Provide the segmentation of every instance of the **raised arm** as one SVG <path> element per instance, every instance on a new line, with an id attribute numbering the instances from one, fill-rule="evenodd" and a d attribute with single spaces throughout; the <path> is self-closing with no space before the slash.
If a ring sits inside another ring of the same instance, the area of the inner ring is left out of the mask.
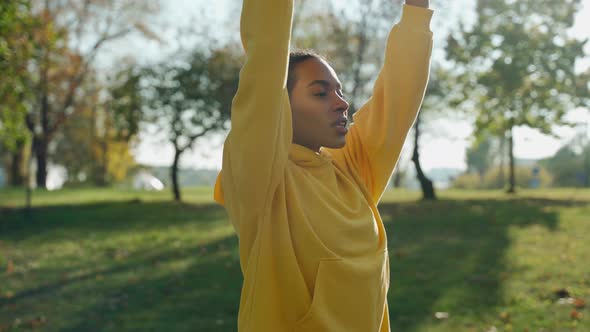
<path id="1" fill-rule="evenodd" d="M 233 100 L 231 112 L 231 130 L 224 144 L 222 171 L 216 185 L 215 199 L 226 206 L 230 212 L 239 213 L 239 218 L 232 218 L 232 222 L 248 223 L 248 225 L 234 225 L 238 231 L 238 235 L 253 235 L 257 228 L 255 221 L 260 219 L 253 215 L 260 212 L 268 205 L 271 192 L 277 185 L 288 158 L 288 148 L 292 138 L 291 114 L 286 86 L 290 38 L 293 9 L 293 0 L 244 0 L 241 17 L 241 36 L 246 58 L 240 73 L 238 90 Z"/>
<path id="2" fill-rule="evenodd" d="M 428 79 L 432 46 L 432 33 L 429 26 L 433 11 L 422 6 L 428 6 L 428 0 L 407 0 L 403 8 L 400 22 L 393 27 L 388 37 L 383 66 L 374 85 L 371 98 L 353 115 L 353 123 L 350 127 L 345 147 L 341 149 L 328 149 L 335 161 L 342 164 L 352 172 L 357 173 L 369 191 L 375 203 L 379 201 L 396 164 L 408 132 L 415 120 L 423 99 Z"/>

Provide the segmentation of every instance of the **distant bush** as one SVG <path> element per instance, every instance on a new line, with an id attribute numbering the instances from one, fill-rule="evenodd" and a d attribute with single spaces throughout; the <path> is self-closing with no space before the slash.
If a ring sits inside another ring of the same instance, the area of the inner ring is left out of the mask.
<path id="1" fill-rule="evenodd" d="M 465 173 L 457 176 L 453 181 L 451 185 L 453 188 L 460 189 L 479 189 L 482 182 L 478 173 L 472 172 L 468 172 L 470 173 Z"/>
<path id="2" fill-rule="evenodd" d="M 481 178 L 479 174 L 473 172 L 461 174 L 455 178 L 452 184 L 452 188 L 463 189 L 502 189 L 508 184 L 509 178 L 509 169 L 505 167 L 503 179 L 501 175 L 500 168 L 501 167 L 495 166 L 489 169 Z M 533 167 L 529 166 L 517 166 L 515 169 L 515 178 L 517 187 L 526 188 L 530 188 L 533 177 Z M 552 182 L 552 176 L 547 170 L 542 167 L 539 167 L 539 173 L 537 176 L 539 183 L 538 187 L 543 188 L 551 186 Z"/>

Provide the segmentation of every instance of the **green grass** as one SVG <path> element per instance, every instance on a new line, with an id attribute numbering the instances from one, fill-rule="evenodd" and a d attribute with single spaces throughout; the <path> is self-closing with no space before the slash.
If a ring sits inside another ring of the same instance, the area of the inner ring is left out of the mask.
<path id="1" fill-rule="evenodd" d="M 34 208 L 28 213 L 23 210 L 24 192 L 15 190 L 0 191 L 0 331 L 72 331 L 235 331 L 242 277 L 240 270 L 236 239 L 224 211 L 213 204 L 209 187 L 184 189 L 186 204 L 169 202 L 170 193 L 148 193 L 110 189 L 82 189 L 34 193 Z M 394 190 L 385 194 L 379 208 L 387 228 L 391 257 L 390 317 L 393 331 L 412 332 L 488 331 L 495 327 L 497 331 L 590 331 L 590 303 L 577 311 L 582 315 L 577 319 L 571 318 L 572 304 L 560 304 L 554 291 L 564 288 L 573 296 L 590 302 L 590 190 L 558 189 L 552 190 L 526 190 L 511 198 L 499 191 L 441 191 L 436 202 L 419 202 L 420 193 Z M 448 312 L 449 318 L 440 320 L 434 317 L 435 312 Z"/>
<path id="2" fill-rule="evenodd" d="M 139 200 L 143 202 L 161 202 L 170 200 L 172 196 L 170 190 L 160 191 L 141 191 L 130 189 L 98 188 L 89 188 L 87 189 L 64 189 L 56 191 L 36 190 L 32 196 L 32 205 L 37 206 L 72 205 L 89 204 L 103 202 L 115 202 Z M 2 189 L 0 192 L 0 207 L 11 208 L 22 208 L 25 204 L 26 194 L 24 190 L 20 189 Z M 213 198 L 212 189 L 207 187 L 193 187 L 191 188 L 183 188 L 181 191 L 183 200 L 192 203 L 213 203 Z"/>

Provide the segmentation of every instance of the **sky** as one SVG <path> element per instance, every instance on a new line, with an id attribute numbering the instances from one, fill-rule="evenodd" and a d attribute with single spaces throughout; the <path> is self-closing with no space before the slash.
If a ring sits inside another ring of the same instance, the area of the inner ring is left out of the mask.
<path id="1" fill-rule="evenodd" d="M 112 52 L 98 60 L 105 64 L 125 54 L 135 55 L 142 62 L 156 61 L 176 52 L 180 44 L 190 44 L 190 37 L 182 41 L 177 41 L 172 31 L 177 27 L 189 25 L 200 17 L 207 16 L 213 23 L 211 29 L 202 34 L 208 38 L 226 38 L 220 33 L 225 29 L 214 29 L 215 25 L 234 25 L 237 34 L 237 22 L 230 21 L 230 2 L 236 0 L 202 1 L 191 1 L 171 0 L 166 2 L 158 19 L 165 23 L 166 29 L 158 32 L 163 36 L 164 44 L 137 39 L 124 41 L 115 46 Z M 421 147 L 420 153 L 422 166 L 426 171 L 436 168 L 454 168 L 465 169 L 465 151 L 472 138 L 472 127 L 468 121 L 455 119 L 442 119 L 429 124 L 420 143 Z M 568 119 L 581 123 L 577 129 L 555 127 L 555 131 L 562 139 L 551 138 L 527 127 L 519 127 L 514 130 L 515 147 L 513 152 L 517 158 L 538 159 L 551 156 L 577 132 L 583 131 L 590 136 L 590 110 L 578 109 L 568 113 Z M 439 31 L 434 31 L 435 36 L 433 58 L 444 56 L 442 48 L 438 48 L 447 31 L 457 25 L 458 20 L 469 23 L 473 21 L 473 11 L 475 0 L 457 0 L 452 2 L 447 12 L 438 15 L 436 6 L 431 27 L 438 27 Z M 221 168 L 223 135 L 217 135 L 205 141 L 198 141 L 194 150 L 186 152 L 181 161 L 181 168 Z M 143 164 L 169 166 L 173 157 L 173 148 L 161 138 L 152 135 L 142 134 L 134 153 L 137 161 Z M 590 0 L 583 0 L 583 8 L 577 14 L 574 27 L 571 31 L 571 35 L 579 39 L 590 38 Z M 408 163 L 413 145 L 412 136 L 407 137 L 399 163 Z M 590 57 L 578 65 L 583 69 L 590 65 Z M 590 41 L 586 46 L 586 53 L 590 55 Z M 342 3 L 346 0 L 335 0 Z"/>

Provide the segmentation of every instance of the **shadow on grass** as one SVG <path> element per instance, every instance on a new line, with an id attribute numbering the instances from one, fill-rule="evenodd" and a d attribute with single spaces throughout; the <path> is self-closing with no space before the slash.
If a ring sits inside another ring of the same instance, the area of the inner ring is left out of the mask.
<path id="1" fill-rule="evenodd" d="M 58 238 L 65 236 L 74 238 L 92 233 L 96 234 L 135 231 L 143 231 L 154 229 L 165 228 L 169 226 L 192 222 L 211 225 L 220 218 L 226 218 L 226 214 L 220 206 L 212 204 L 202 204 L 198 205 L 170 202 L 142 202 L 138 200 L 105 202 L 91 204 L 69 205 L 60 205 L 34 208 L 28 212 L 23 209 L 6 209 L 0 210 L 0 233 L 1 239 L 16 241 L 28 239 L 35 236 L 40 236 L 49 241 L 54 235 Z"/>
<path id="2" fill-rule="evenodd" d="M 434 320 L 434 311 L 449 311 L 453 317 L 465 315 L 474 318 L 487 315 L 491 309 L 500 304 L 503 279 L 512 272 L 506 262 L 506 251 L 511 244 L 509 228 L 537 225 L 554 231 L 558 225 L 558 214 L 552 208 L 586 203 L 541 199 L 516 199 L 512 200 L 480 200 L 421 202 L 381 204 L 379 208 L 387 228 L 391 258 L 391 284 L 389 295 L 392 330 L 411 332 Z M 24 306 L 53 301 L 65 301 L 71 304 L 62 308 L 64 323 L 49 330 L 70 331 L 126 331 L 130 330 L 157 331 L 235 331 L 242 278 L 239 265 L 238 242 L 236 236 L 225 236 L 203 243 L 179 247 L 150 245 L 105 268 L 89 266 L 90 272 L 75 277 L 31 288 L 15 295 L 2 304 Z M 187 206 L 168 203 L 102 203 L 82 206 L 42 208 L 33 212 L 34 217 L 24 225 L 17 225 L 23 221 L 14 215 L 5 222 L 1 237 L 15 241 L 44 232 L 58 237 L 95 232 L 139 231 L 161 228 L 164 233 L 171 224 L 195 222 L 219 227 L 219 216 L 225 212 L 216 206 Z M 56 227 L 62 230 L 54 234 Z"/>
<path id="3" fill-rule="evenodd" d="M 506 251 L 511 244 L 509 228 L 515 227 L 524 228 L 535 224 L 553 231 L 558 225 L 559 214 L 552 208 L 577 205 L 587 205 L 587 202 L 572 202 L 542 199 L 515 199 L 511 200 L 443 200 L 410 204 L 391 204 L 380 206 L 382 217 L 386 221 L 391 257 L 391 284 L 389 297 L 392 330 L 414 331 L 424 324 L 446 324 L 435 319 L 435 312 L 448 312 L 453 319 L 457 318 L 473 322 L 473 327 L 482 327 L 476 323 L 484 317 L 492 315 L 495 307 L 502 304 L 501 294 L 503 281 L 513 273 L 507 263 Z"/>
<path id="4" fill-rule="evenodd" d="M 76 319 L 71 321 L 69 326 L 61 328 L 60 331 L 223 331 L 235 331 L 242 280 L 237 251 L 237 238 L 231 236 L 210 243 L 204 246 L 169 253 L 167 260 L 161 261 L 161 264 L 171 263 L 170 258 L 179 261 L 187 258 L 192 263 L 177 273 L 168 273 L 153 275 L 143 275 L 142 280 L 117 282 L 113 280 L 108 287 L 100 290 L 101 296 L 95 305 L 83 308 L 72 314 Z M 137 265 L 148 264 L 158 259 L 146 257 L 147 259 L 135 261 Z"/>
<path id="5" fill-rule="evenodd" d="M 38 255 L 41 251 L 34 249 L 36 244 L 57 243 L 71 241 L 95 242 L 92 247 L 102 257 L 97 264 L 83 255 L 69 255 L 74 262 L 65 266 L 54 266 L 34 271 L 35 278 L 28 274 L 0 272 L 0 282 L 27 278 L 23 289 L 6 298 L 0 291 L 0 331 L 17 316 L 27 321 L 27 316 L 43 313 L 48 316 L 47 331 L 155 330 L 193 331 L 211 319 L 217 328 L 223 320 L 219 315 L 226 312 L 227 317 L 236 317 L 241 286 L 237 238 L 214 230 L 228 226 L 225 212 L 217 205 L 193 205 L 159 202 L 143 203 L 132 201 L 36 208 L 27 216 L 23 210 L 3 209 L 0 221 L 0 241 L 21 252 L 24 247 L 33 249 L 27 255 Z M 118 246 L 121 242 L 112 238 L 122 233 L 138 237 L 123 257 L 117 258 L 122 248 Z M 163 244 L 141 238 L 141 233 L 162 233 L 170 242 Z M 207 311 L 211 303 L 218 303 L 214 316 Z M 213 237 L 205 238 L 196 233 L 212 230 Z M 175 243 L 173 236 L 183 233 L 179 243 Z M 219 312 L 219 306 L 227 308 Z"/>

